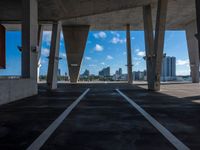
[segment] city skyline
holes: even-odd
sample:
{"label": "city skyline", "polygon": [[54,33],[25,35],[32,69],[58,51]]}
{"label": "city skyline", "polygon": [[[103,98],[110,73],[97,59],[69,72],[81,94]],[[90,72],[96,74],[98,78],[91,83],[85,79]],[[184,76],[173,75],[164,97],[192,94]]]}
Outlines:
{"label": "city skyline", "polygon": [[[107,65],[111,67],[110,73],[113,75],[118,68],[122,68],[124,73],[127,73],[126,60],[126,40],[125,31],[90,31],[87,42],[81,68],[80,74],[82,74],[86,69],[90,70],[91,74],[97,75],[99,70],[104,69]],[[175,56],[177,59],[176,66],[177,70],[176,75],[189,75],[190,73],[186,39],[184,31],[166,31],[166,36],[164,52],[169,56]],[[10,32],[9,30],[6,34],[7,41],[6,45],[7,51],[7,69],[0,71],[0,75],[20,75],[21,71],[20,72],[21,65],[20,52],[18,51],[17,46],[21,45],[21,32]],[[132,55],[133,71],[142,71],[146,69],[146,64],[143,58],[145,56],[144,35],[143,31],[132,31],[131,33]],[[49,50],[51,37],[51,32],[45,31],[43,35],[43,39],[41,57],[41,65],[40,75],[46,75],[47,71]],[[61,33],[60,52],[60,57],[64,59],[60,60],[59,67],[62,71],[61,72],[62,76],[63,74],[68,73],[63,35]]]}

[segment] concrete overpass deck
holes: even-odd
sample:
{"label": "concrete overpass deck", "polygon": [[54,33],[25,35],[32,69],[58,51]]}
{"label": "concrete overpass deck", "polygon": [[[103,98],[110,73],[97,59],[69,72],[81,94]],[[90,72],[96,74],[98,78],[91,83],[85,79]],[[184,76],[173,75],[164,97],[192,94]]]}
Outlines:
{"label": "concrete overpass deck", "polygon": [[[39,93],[38,95],[0,106],[0,149],[12,150],[27,149],[35,140],[37,145],[41,144],[37,140],[52,123],[66,110],[70,108],[72,103],[76,102],[79,96],[83,94],[86,89],[91,88],[80,100],[80,102],[71,110],[69,114],[64,116],[64,120],[60,122],[51,135],[47,136],[46,141],[41,145],[41,149],[59,149],[82,150],[104,150],[155,149],[176,149],[174,145],[153,125],[132,105],[121,95],[115,90],[118,89],[148,113],[168,131],[184,145],[191,149],[200,149],[200,119],[198,115],[200,112],[200,105],[199,84],[176,84],[162,85],[160,92],[149,92],[146,90],[147,86],[143,84],[141,85],[130,85],[121,83],[119,84],[59,84],[58,89],[52,92],[48,91],[46,85],[42,84],[39,87]],[[45,135],[39,140],[44,140]]]}
{"label": "concrete overpass deck", "polygon": [[[153,25],[155,26],[156,15],[157,7],[157,0],[100,0],[102,1],[96,0],[67,0],[38,0],[38,18],[39,24],[51,25],[55,21],[61,20],[63,25],[90,25],[90,30],[125,30],[125,24],[131,24],[131,30],[143,30],[143,12],[142,7],[151,3],[152,7],[152,13]],[[166,29],[173,30],[184,30],[184,26],[195,20],[195,0],[168,0],[168,11],[166,25]],[[23,19],[23,0],[1,0],[0,5],[0,23],[5,25],[8,30],[20,30],[21,28],[20,24]]]}

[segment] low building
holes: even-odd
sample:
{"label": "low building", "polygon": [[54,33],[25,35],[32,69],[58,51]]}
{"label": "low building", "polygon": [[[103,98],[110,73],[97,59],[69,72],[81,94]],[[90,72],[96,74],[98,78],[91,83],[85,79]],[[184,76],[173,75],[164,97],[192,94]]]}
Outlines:
{"label": "low building", "polygon": [[89,77],[90,75],[89,69],[88,71],[87,68],[81,76],[84,77]]}
{"label": "low building", "polygon": [[146,70],[142,71],[134,71],[133,74],[133,80],[146,80],[146,76],[147,76]]}

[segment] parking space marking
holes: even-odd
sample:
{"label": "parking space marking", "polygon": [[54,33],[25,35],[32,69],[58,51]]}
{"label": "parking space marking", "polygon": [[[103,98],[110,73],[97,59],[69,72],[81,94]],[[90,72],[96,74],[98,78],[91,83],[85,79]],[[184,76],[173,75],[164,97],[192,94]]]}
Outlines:
{"label": "parking space marking", "polygon": [[153,125],[170,143],[177,149],[180,150],[190,150],[190,148],[188,147],[177,138],[168,130],[155,119],[148,113],[142,108],[131,99],[128,97],[118,89],[115,90],[123,97],[136,109]]}
{"label": "parking space marking", "polygon": [[66,108],[64,112],[54,121],[53,121],[47,129],[45,129],[41,135],[26,149],[29,150],[39,150],[49,138],[53,133],[59,126],[70,113],[78,104],[90,90],[89,87],[84,93],[73,102],[70,106]]}

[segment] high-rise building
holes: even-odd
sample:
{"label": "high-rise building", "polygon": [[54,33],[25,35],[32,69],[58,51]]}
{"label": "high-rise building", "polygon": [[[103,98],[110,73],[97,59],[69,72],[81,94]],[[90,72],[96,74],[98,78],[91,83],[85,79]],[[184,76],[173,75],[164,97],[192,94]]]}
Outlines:
{"label": "high-rise building", "polygon": [[176,79],[176,58],[174,57],[165,56],[163,59],[162,65],[161,80],[161,81],[165,81],[174,80]]}
{"label": "high-rise building", "polygon": [[58,69],[57,72],[57,76],[61,76],[61,69]]}
{"label": "high-rise building", "polygon": [[110,76],[110,67],[106,67],[108,68],[104,68],[100,71],[99,72],[99,76],[101,76],[105,77]]}
{"label": "high-rise building", "polygon": [[119,70],[116,70],[115,74],[113,76],[113,80],[122,80],[122,74],[123,76],[122,72],[122,68],[119,68]]}
{"label": "high-rise building", "polygon": [[122,74],[122,68],[119,68],[119,76],[123,75]]}

